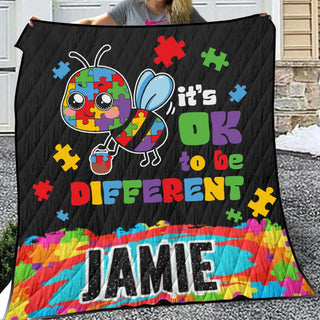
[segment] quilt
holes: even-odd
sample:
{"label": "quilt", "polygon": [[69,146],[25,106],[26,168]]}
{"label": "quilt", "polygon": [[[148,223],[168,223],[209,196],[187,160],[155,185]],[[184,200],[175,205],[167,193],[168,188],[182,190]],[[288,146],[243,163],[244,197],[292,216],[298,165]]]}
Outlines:
{"label": "quilt", "polygon": [[239,299],[260,299],[311,296],[315,294],[299,267],[291,246],[281,204],[275,152],[274,117],[275,28],[268,16],[255,15],[235,20],[198,24],[118,27],[81,25],[34,20],[34,27],[26,26],[15,46],[23,51],[15,100],[19,225],[13,288],[6,320],[17,320],[127,307],[173,303],[178,304]]}

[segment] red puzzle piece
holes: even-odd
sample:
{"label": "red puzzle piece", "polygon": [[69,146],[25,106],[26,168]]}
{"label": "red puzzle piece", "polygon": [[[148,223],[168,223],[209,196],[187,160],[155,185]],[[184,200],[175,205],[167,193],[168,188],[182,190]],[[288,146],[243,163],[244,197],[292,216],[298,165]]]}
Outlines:
{"label": "red puzzle piece", "polygon": [[107,89],[112,88],[112,82],[110,81],[106,81],[106,78],[101,76],[100,81],[94,83],[94,88],[99,90],[99,93],[103,92],[107,92]]}
{"label": "red puzzle piece", "polygon": [[87,97],[85,97],[86,101],[86,102],[82,109],[76,111],[76,120],[82,120],[83,124],[83,125],[87,125],[89,119],[94,119],[95,115],[95,113],[90,110],[90,109],[94,107],[94,101],[89,100],[89,102]]}
{"label": "red puzzle piece", "polygon": [[162,61],[163,62],[167,68],[173,64],[174,63],[170,60],[174,57],[177,57],[179,61],[181,59],[186,55],[182,49],[185,45],[184,41],[177,42],[173,36],[169,37],[166,41],[164,36],[160,36],[157,41],[161,44],[154,49],[158,55],[158,57],[154,58],[154,62],[159,65]]}
{"label": "red puzzle piece", "polygon": [[124,131],[120,134],[121,136],[122,137],[117,137],[115,138],[118,143],[123,146],[125,146],[131,141],[132,137],[128,136],[130,137],[127,137],[127,133]]}
{"label": "red puzzle piece", "polygon": [[114,82],[118,81],[118,85],[120,86],[124,86],[124,81],[122,77],[118,74],[114,75],[112,75],[112,81]]}
{"label": "red puzzle piece", "polygon": [[146,116],[147,118],[147,116],[149,112],[145,110],[141,109],[136,109],[136,113],[134,117],[135,118],[140,118],[140,113],[143,113],[145,118]]}
{"label": "red puzzle piece", "polygon": [[160,136],[162,132],[162,130],[158,130],[157,133],[157,135],[152,135],[151,138],[151,142],[157,142],[160,137]]}
{"label": "red puzzle piece", "polygon": [[33,189],[35,189],[34,195],[38,196],[38,201],[40,202],[44,199],[48,200],[49,196],[48,192],[50,192],[53,190],[53,186],[51,185],[49,180],[47,180],[44,182],[40,181],[37,186],[36,184],[33,185]]}

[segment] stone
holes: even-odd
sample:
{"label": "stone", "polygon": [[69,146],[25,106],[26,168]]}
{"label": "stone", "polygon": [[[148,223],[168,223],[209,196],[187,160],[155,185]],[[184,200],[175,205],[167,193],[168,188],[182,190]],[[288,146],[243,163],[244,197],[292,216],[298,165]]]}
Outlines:
{"label": "stone", "polygon": [[317,112],[308,112],[288,113],[284,113],[275,111],[275,131],[280,134],[285,133],[292,130],[298,125],[302,127],[311,126],[309,125],[319,124],[319,118],[317,114]]}
{"label": "stone", "polygon": [[289,84],[293,81],[294,71],[293,73],[293,68],[287,67],[277,67],[275,71],[275,83],[278,84],[283,84],[281,85]]}
{"label": "stone", "polygon": [[278,114],[276,111],[275,113],[275,131],[278,133],[285,133],[291,130],[291,121],[290,123],[291,118],[290,115],[286,114]]}
{"label": "stone", "polygon": [[275,87],[275,97],[278,98],[284,98],[288,97],[289,93],[289,85],[284,85],[276,84]]}
{"label": "stone", "polygon": [[297,125],[305,127],[316,124],[319,124],[319,118],[316,112],[312,113],[302,114],[296,115],[292,115],[291,118],[291,125],[292,129]]}
{"label": "stone", "polygon": [[319,68],[307,68],[303,67],[301,68],[294,68],[294,81],[299,82],[314,83],[318,83],[319,79],[319,75],[320,73]]}
{"label": "stone", "polygon": [[320,85],[318,84],[308,84],[307,83],[305,96],[308,104],[308,108],[312,110],[315,110],[320,109]]}
{"label": "stone", "polygon": [[284,98],[282,99],[275,99],[275,105],[274,105],[276,110],[287,111],[306,110],[308,109],[308,105],[305,99],[291,98]]}
{"label": "stone", "polygon": [[289,94],[290,97],[304,97],[305,95],[306,88],[306,84],[304,83],[295,83],[295,82],[290,85]]}

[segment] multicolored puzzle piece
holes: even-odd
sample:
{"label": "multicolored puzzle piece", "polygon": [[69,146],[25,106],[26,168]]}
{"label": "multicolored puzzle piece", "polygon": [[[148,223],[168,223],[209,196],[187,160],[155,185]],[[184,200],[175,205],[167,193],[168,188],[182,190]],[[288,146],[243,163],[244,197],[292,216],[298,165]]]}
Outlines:
{"label": "multicolored puzzle piece", "polygon": [[272,196],[273,190],[274,192],[273,188],[269,187],[265,191],[259,188],[256,190],[255,195],[258,196],[259,200],[257,202],[253,202],[252,200],[248,203],[248,207],[252,209],[253,210],[252,215],[257,218],[259,214],[265,217],[266,217],[270,210],[266,210],[266,206],[269,202],[272,206],[275,202],[277,197]]}
{"label": "multicolored puzzle piece", "polygon": [[166,40],[164,36],[159,36],[158,39],[159,45],[154,49],[155,51],[158,55],[158,57],[154,58],[154,62],[159,65],[162,61],[167,68],[171,66],[173,64],[172,59],[173,57],[177,57],[178,60],[182,59],[185,55],[185,52],[181,49],[185,46],[185,42],[181,40],[178,44],[177,40],[172,36],[167,39]]}
{"label": "multicolored puzzle piece", "polygon": [[68,74],[71,69],[69,67],[70,63],[68,62],[66,62],[60,61],[58,64],[59,67],[57,69],[56,67],[52,69],[53,73],[54,73],[53,78],[58,79],[56,78],[62,79]]}
{"label": "multicolored puzzle piece", "polygon": [[61,144],[57,144],[55,148],[57,152],[53,157],[57,163],[60,160],[64,160],[65,164],[61,167],[64,171],[68,171],[71,167],[73,170],[77,170],[78,167],[77,164],[80,159],[80,158],[76,153],[73,157],[70,153],[70,152],[72,149],[69,144],[68,144],[63,147],[62,148]]}
{"label": "multicolored puzzle piece", "polygon": [[245,85],[241,86],[238,83],[235,87],[236,90],[234,91],[230,91],[229,94],[231,96],[230,101],[233,102],[235,101],[239,103],[247,94],[246,87]]}
{"label": "multicolored puzzle piece", "polygon": [[204,60],[203,65],[209,68],[212,63],[215,64],[215,70],[220,72],[223,66],[228,67],[230,62],[226,61],[227,54],[222,52],[221,51],[219,56],[215,54],[216,51],[217,50],[211,47],[210,47],[208,51],[209,52],[203,52],[201,53],[201,57],[205,59]]}
{"label": "multicolored puzzle piece", "polygon": [[41,181],[37,184],[39,185],[33,184],[33,189],[35,189],[34,195],[38,196],[38,201],[40,202],[44,200],[42,199],[48,200],[49,196],[49,194],[47,194],[53,190],[53,186],[51,185],[49,180],[47,180],[44,182]]}

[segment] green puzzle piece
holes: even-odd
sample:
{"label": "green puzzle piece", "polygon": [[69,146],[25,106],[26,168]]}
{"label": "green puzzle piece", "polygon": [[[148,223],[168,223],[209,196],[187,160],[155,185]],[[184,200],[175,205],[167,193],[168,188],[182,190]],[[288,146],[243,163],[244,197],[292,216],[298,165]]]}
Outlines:
{"label": "green puzzle piece", "polygon": [[114,120],[113,125],[109,125],[109,130],[112,130],[118,128],[123,125],[120,121],[120,119],[118,118],[114,118],[116,119],[112,119]]}
{"label": "green puzzle piece", "polygon": [[92,68],[86,68],[88,69],[81,70],[79,76],[76,75],[75,78],[75,83],[81,83],[82,88],[83,87],[87,87],[87,83],[91,82],[92,84],[94,81],[94,77],[89,75],[88,74],[89,71],[92,71]]}
{"label": "green puzzle piece", "polygon": [[297,273],[299,272],[298,268],[293,266],[293,263],[287,263],[286,265],[282,259],[279,264],[273,266],[274,270],[271,271],[270,274],[276,277],[278,281],[284,281],[285,279],[285,277],[289,277],[293,280],[299,280],[299,277]]}
{"label": "green puzzle piece", "polygon": [[282,227],[280,226],[276,223],[272,224],[271,220],[268,219],[264,219],[262,220],[267,222],[267,225],[265,227],[265,231],[271,231],[273,227],[276,230],[282,230]]}
{"label": "green puzzle piece", "polygon": [[16,266],[15,270],[14,281],[15,286],[18,282],[20,279],[22,283],[31,277],[36,274],[36,270],[32,269],[32,264],[23,264],[22,260],[21,262],[20,260],[19,266]]}
{"label": "green puzzle piece", "polygon": [[206,52],[202,52],[201,55],[201,57],[205,59],[203,63],[204,66],[209,67],[210,67],[211,63],[214,63],[215,65],[215,70],[220,72],[222,68],[222,66],[228,67],[230,62],[226,61],[227,54],[222,52],[221,51],[219,56],[215,55],[216,49],[210,47],[207,53]]}
{"label": "green puzzle piece", "polygon": [[65,236],[61,238],[60,243],[71,243],[72,238],[73,239],[77,239],[79,243],[80,242],[88,242],[89,240],[89,236],[83,234],[84,229],[77,229],[72,231],[65,231],[66,229],[62,229],[63,232],[64,230],[65,232]]}
{"label": "green puzzle piece", "polygon": [[127,137],[130,137],[128,136],[132,137],[133,135],[133,130],[137,130],[138,128],[137,124],[133,124],[131,121],[124,131],[127,133]]}
{"label": "green puzzle piece", "polygon": [[130,99],[130,95],[129,94],[126,90],[127,90],[127,86],[126,85],[122,86],[119,86],[118,82],[116,81],[115,80],[112,84],[112,88],[107,89],[107,92],[112,94],[114,100],[119,100],[119,95],[122,94],[124,95],[124,99]]}

